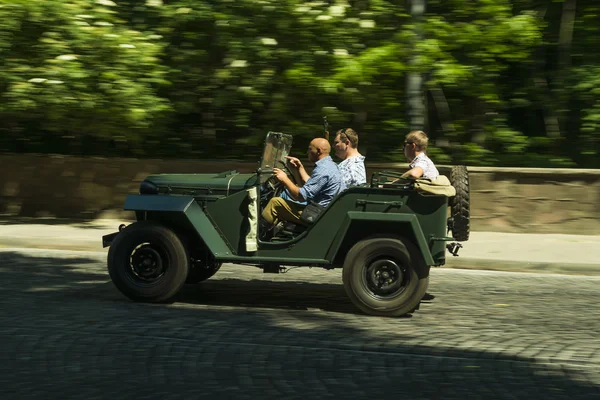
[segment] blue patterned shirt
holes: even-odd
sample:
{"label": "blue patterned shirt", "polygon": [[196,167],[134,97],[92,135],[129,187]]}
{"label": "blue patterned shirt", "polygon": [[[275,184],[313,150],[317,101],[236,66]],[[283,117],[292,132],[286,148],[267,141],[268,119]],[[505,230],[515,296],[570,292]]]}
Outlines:
{"label": "blue patterned shirt", "polygon": [[341,161],[338,166],[342,175],[342,178],[346,187],[357,186],[361,185],[366,183],[366,172],[364,163],[365,157],[363,156],[354,156]]}
{"label": "blue patterned shirt", "polygon": [[301,196],[308,202],[314,202],[324,207],[328,206],[332,199],[340,192],[345,189],[341,174],[337,165],[330,156],[328,156],[316,162],[312,173],[310,177],[306,182],[299,190]]}

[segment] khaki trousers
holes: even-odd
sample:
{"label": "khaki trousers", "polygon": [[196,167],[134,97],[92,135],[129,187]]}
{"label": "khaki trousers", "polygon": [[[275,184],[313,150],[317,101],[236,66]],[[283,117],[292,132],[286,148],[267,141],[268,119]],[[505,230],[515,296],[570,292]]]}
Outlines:
{"label": "khaki trousers", "polygon": [[305,207],[305,205],[301,205],[293,202],[291,202],[279,197],[273,197],[268,203],[262,212],[262,216],[267,223],[274,226],[281,222],[286,221],[297,224],[306,225],[300,218],[302,211]]}

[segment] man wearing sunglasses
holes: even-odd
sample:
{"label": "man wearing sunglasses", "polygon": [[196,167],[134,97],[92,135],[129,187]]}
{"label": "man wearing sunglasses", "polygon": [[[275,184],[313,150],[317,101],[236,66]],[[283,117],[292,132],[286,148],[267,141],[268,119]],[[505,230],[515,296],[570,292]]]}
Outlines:
{"label": "man wearing sunglasses", "polygon": [[[413,131],[406,135],[403,152],[410,164],[410,169],[402,175],[402,178],[417,179],[427,179],[434,180],[439,176],[439,172],[430,158],[426,154],[428,142],[428,136],[422,131]],[[426,292],[422,300],[433,300],[435,296]]]}
{"label": "man wearing sunglasses", "polygon": [[426,154],[428,142],[428,136],[422,131],[413,131],[406,135],[404,146],[404,154],[410,164],[410,170],[403,174],[401,178],[424,179],[434,180],[439,176],[439,172],[430,158]]}

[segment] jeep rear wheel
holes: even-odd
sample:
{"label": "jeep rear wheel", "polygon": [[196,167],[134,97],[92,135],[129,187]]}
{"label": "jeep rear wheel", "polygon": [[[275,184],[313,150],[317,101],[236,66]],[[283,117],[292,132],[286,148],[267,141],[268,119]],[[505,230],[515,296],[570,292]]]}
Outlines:
{"label": "jeep rear wheel", "polygon": [[115,286],[126,296],[135,301],[162,302],[170,299],[177,293],[184,283],[188,273],[189,264],[187,252],[181,241],[175,233],[167,228],[151,221],[139,221],[126,227],[117,235],[109,249],[108,258],[108,272]]}
{"label": "jeep rear wheel", "polygon": [[452,237],[458,241],[468,241],[470,230],[470,193],[468,172],[466,166],[452,166],[450,182],[456,190],[456,195],[450,199],[451,216],[452,220]]}
{"label": "jeep rear wheel", "polygon": [[416,267],[425,265],[415,246],[410,241],[394,238],[372,238],[362,240],[353,246],[346,256],[343,268],[343,281],[346,292],[351,301],[362,311],[368,314],[383,316],[401,316],[412,312],[419,304],[428,286],[428,277],[419,279]]}

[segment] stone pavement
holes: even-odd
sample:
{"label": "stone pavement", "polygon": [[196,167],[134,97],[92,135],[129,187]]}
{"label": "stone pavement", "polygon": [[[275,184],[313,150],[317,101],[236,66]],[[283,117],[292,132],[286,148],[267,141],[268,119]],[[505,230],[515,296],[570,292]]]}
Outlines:
{"label": "stone pavement", "polygon": [[411,318],[385,318],[362,315],[349,303],[341,284],[341,270],[298,268],[283,274],[264,274],[253,267],[226,265],[211,279],[199,285],[186,285],[173,303],[148,305],[126,300],[109,281],[103,253],[29,249],[22,251],[0,250],[0,395],[2,399],[285,399],[439,399],[590,400],[600,398],[600,319],[600,303],[596,301],[600,277],[446,269],[433,269],[429,288],[436,298],[423,304]]}
{"label": "stone pavement", "polygon": [[[445,268],[457,268],[527,272],[545,272],[584,275],[600,275],[600,260],[597,256],[600,249],[600,236],[552,234],[514,234],[491,232],[472,232],[469,241],[464,242],[458,258],[448,254]],[[119,224],[132,221],[106,219],[87,222],[64,221],[49,219],[31,219],[27,220],[0,220],[0,248],[31,248],[107,252],[101,245],[101,236],[116,231]]]}

